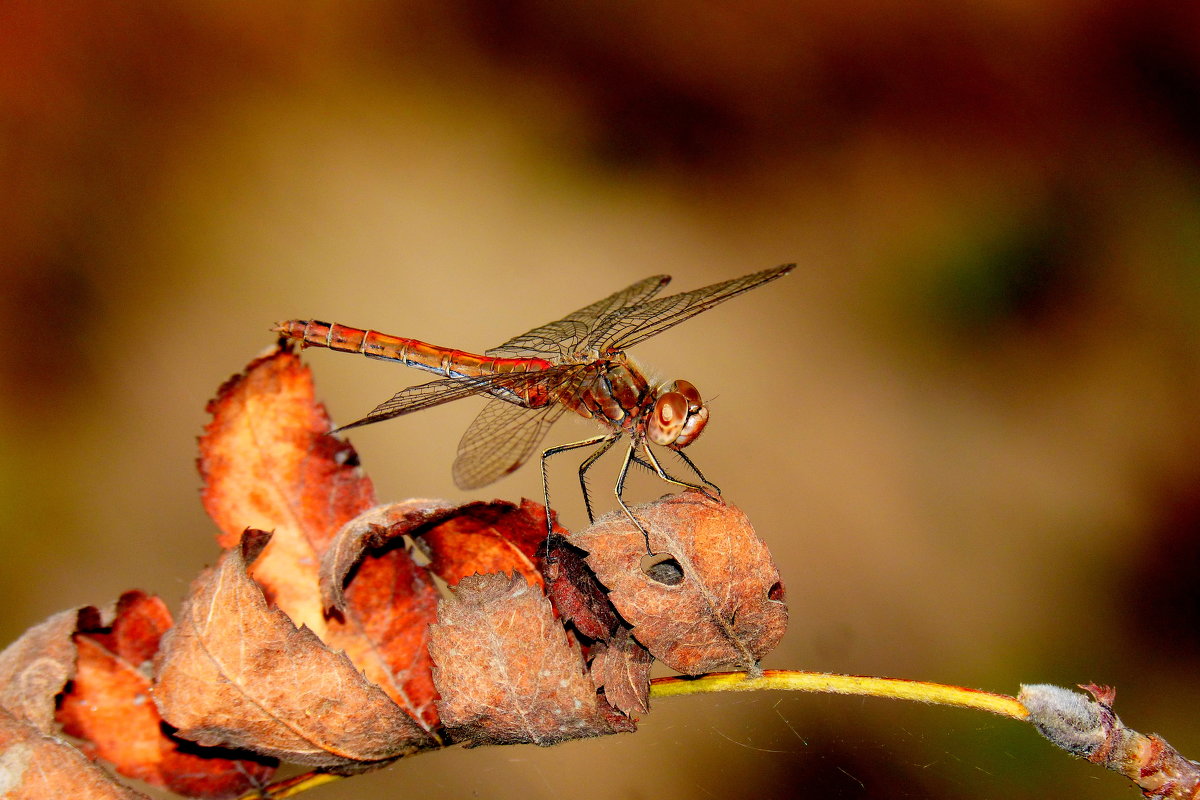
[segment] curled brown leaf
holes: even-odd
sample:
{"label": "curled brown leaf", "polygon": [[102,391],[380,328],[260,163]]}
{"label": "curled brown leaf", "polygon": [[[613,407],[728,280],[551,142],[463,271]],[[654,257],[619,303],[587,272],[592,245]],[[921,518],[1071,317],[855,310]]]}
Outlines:
{"label": "curled brown leaf", "polygon": [[58,718],[65,732],[81,740],[81,751],[93,758],[104,758],[122,774],[195,798],[229,798],[266,783],[274,770],[274,762],[248,753],[237,759],[231,751],[206,749],[168,734],[150,697],[149,659],[153,657],[162,635],[171,627],[171,616],[160,599],[140,592],[126,592],[117,603],[116,616],[110,626],[85,630],[74,635],[79,657],[76,674],[58,709]]}
{"label": "curled brown leaf", "polygon": [[633,512],[648,533],[655,564],[647,565],[644,535],[622,514],[608,514],[591,527],[572,537],[572,542],[588,551],[587,562],[609,591],[609,598],[638,639],[654,656],[681,673],[696,674],[729,664],[755,671],[759,659],[777,645],[786,630],[787,613],[780,576],[767,549],[740,510],[711,500],[699,492],[688,491],[633,508]]}
{"label": "curled brown leaf", "polygon": [[530,583],[542,587],[543,579],[537,554],[546,537],[545,518],[540,505],[525,500],[520,505],[498,500],[468,503],[454,509],[453,513],[415,531],[417,544],[430,558],[429,569],[453,586],[469,575],[511,572],[519,573]]}
{"label": "curled brown leaf", "polygon": [[164,718],[183,736],[204,745],[243,748],[299,763],[341,771],[360,771],[435,744],[432,737],[358,670],[344,654],[331,651],[306,627],[297,628],[283,611],[269,608],[259,586],[247,575],[246,568],[266,545],[270,534],[248,530],[240,547],[225,552],[217,566],[199,576],[184,604],[177,625],[165,636],[158,660],[154,698]]}
{"label": "curled brown leaf", "polygon": [[545,746],[567,740],[633,730],[632,721],[613,712],[595,690],[585,671],[581,651],[568,637],[545,596],[518,575],[491,574],[466,577],[459,582],[454,598],[441,602],[438,622],[431,630],[430,649],[436,664],[435,679],[440,695],[439,710],[452,739],[469,745],[531,743]]}
{"label": "curled brown leaf", "polygon": [[628,628],[622,626],[607,640],[595,643],[592,648],[590,669],[594,685],[604,691],[605,698],[614,708],[629,716],[634,717],[649,712],[649,692],[650,670],[653,659],[648,650],[638,643]]}
{"label": "curled brown leaf", "polygon": [[545,567],[548,594],[555,609],[565,621],[571,623],[580,634],[593,640],[606,640],[619,629],[621,622],[604,589],[584,560],[584,552],[572,546],[565,537],[556,534],[550,541],[549,554]]}
{"label": "curled brown leaf", "polygon": [[346,605],[344,589],[347,578],[368,552],[381,549],[427,525],[431,525],[456,514],[456,507],[444,500],[412,500],[373,507],[347,522],[337,533],[322,557],[319,570],[319,577],[322,601],[326,611],[345,611]]}
{"label": "curled brown leaf", "polygon": [[76,671],[76,649],[72,636],[78,629],[98,626],[100,619],[99,612],[91,607],[61,611],[29,629],[0,653],[0,706],[16,718],[27,722],[43,733],[54,732],[56,697]]}
{"label": "curled brown leaf", "polygon": [[42,733],[32,724],[0,708],[0,791],[5,800],[45,800],[49,798],[71,798],[75,800],[147,800],[146,796],[118,784],[77,750],[58,739]]}

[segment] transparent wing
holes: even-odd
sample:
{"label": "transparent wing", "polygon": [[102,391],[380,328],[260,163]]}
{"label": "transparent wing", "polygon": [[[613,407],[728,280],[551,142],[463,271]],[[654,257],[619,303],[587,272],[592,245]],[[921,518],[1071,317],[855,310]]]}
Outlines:
{"label": "transparent wing", "polygon": [[556,403],[537,409],[527,409],[495,398],[488,402],[463,435],[453,467],[453,478],[460,489],[469,490],[481,488],[518,469],[536,450],[550,427],[566,411],[566,406]]}
{"label": "transparent wing", "polygon": [[795,264],[786,264],[778,267],[694,290],[615,310],[597,322],[594,329],[584,342],[584,348],[605,352],[624,350],[726,300],[783,276],[794,268]]}
{"label": "transparent wing", "polygon": [[579,368],[575,364],[530,372],[504,373],[468,378],[447,378],[405,388],[360,419],[332,431],[338,432],[382,421],[474,395],[490,395],[508,404],[525,408],[527,404],[522,394],[523,390],[540,385],[544,386],[555,385]]}
{"label": "transparent wing", "polygon": [[669,282],[670,276],[656,275],[639,281],[597,302],[576,311],[564,318],[543,325],[487,351],[486,355],[504,357],[539,357],[559,360],[578,350],[598,320],[618,309],[643,303],[659,291]]}

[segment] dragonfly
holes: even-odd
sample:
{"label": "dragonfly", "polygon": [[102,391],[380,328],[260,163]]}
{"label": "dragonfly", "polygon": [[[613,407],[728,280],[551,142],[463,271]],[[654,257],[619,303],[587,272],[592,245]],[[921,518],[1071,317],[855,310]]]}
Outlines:
{"label": "dragonfly", "polygon": [[[709,411],[695,385],[682,379],[655,385],[625,350],[727,300],[788,274],[796,265],[787,264],[675,295],[657,297],[671,277],[659,274],[637,282],[601,300],[509,340],[481,355],[315,319],[280,322],[273,330],[305,347],[320,347],[400,363],[442,376],[438,380],[404,388],[360,419],[330,431],[335,434],[475,395],[489,400],[463,435],[453,467],[454,483],[463,490],[479,489],[520,468],[537,450],[551,425],[569,411],[601,424],[602,434],[545,449],[540,458],[548,531],[552,528],[546,461],[552,455],[583,448],[595,448],[579,466],[579,479],[589,520],[595,521],[586,472],[623,437],[630,440],[614,486],[615,501],[644,536],[649,554],[649,536],[624,501],[623,492],[630,466],[637,463],[668,483],[720,496],[720,489],[706,478],[682,450],[696,440],[709,421]],[[662,465],[650,445],[674,451],[699,480],[699,484],[672,476]]]}

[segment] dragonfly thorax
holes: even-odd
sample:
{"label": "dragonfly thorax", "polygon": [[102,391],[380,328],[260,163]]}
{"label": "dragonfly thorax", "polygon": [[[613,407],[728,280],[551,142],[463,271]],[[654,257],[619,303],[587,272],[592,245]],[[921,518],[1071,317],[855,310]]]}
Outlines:
{"label": "dragonfly thorax", "polygon": [[708,411],[694,385],[681,379],[658,387],[653,387],[638,366],[623,354],[617,358],[597,360],[589,368],[572,405],[577,412],[615,429],[648,439],[653,443],[678,449],[686,446],[699,436],[708,419]]}
{"label": "dragonfly thorax", "polygon": [[653,406],[657,394],[639,368],[626,357],[595,360],[581,377],[581,383],[574,398],[565,398],[565,402],[581,415],[590,418],[616,429],[631,432],[637,429],[639,423]]}

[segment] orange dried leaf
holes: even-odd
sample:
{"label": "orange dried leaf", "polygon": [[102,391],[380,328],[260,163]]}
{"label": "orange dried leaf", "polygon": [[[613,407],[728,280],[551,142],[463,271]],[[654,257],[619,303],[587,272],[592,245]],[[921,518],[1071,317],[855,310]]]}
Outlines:
{"label": "orange dried leaf", "polygon": [[358,465],[357,455],[349,444],[327,434],[330,424],[326,411],[316,402],[311,374],[286,347],[251,363],[244,374],[229,381],[208,406],[213,418],[201,440],[200,468],[206,483],[204,505],[223,530],[221,542],[228,547],[247,525],[272,530],[274,535],[265,553],[254,564],[250,572],[273,603],[299,626],[307,626],[332,649],[344,651],[357,666],[428,732],[437,727],[435,696],[425,644],[427,625],[434,619],[436,598],[432,581],[403,549],[376,555],[356,573],[355,602],[337,619],[326,619],[319,592],[318,566],[340,528],[373,506],[373,487]]}
{"label": "orange dried leaf", "polygon": [[0,706],[18,719],[28,722],[44,734],[54,732],[55,699],[75,672],[76,650],[72,637],[80,627],[94,627],[99,624],[99,614],[93,607],[62,611],[28,630],[0,654]]}
{"label": "orange dried leaf", "polygon": [[111,628],[85,631],[88,635],[117,656],[132,665],[138,667],[152,660],[158,650],[163,634],[172,627],[173,621],[169,610],[159,597],[148,595],[141,591],[133,590],[124,593],[118,600]]}
{"label": "orange dried leaf", "polygon": [[147,800],[146,796],[118,784],[77,750],[58,739],[43,734],[31,724],[0,708],[0,784],[5,800],[44,800],[48,798],[71,798],[75,800]]}
{"label": "orange dried leaf", "polygon": [[194,584],[176,626],[165,636],[158,661],[154,698],[164,718],[183,736],[204,745],[243,748],[291,761],[346,772],[368,769],[435,743],[428,733],[358,671],[345,654],[331,651],[306,627],[297,628],[281,610],[268,608],[261,589],[245,571],[266,545],[270,534],[248,530],[240,547],[225,552],[217,566],[205,572]]}
{"label": "orange dried leaf", "polygon": [[656,568],[644,572],[645,538],[624,514],[608,514],[587,530],[572,536],[572,543],[589,551],[587,562],[609,591],[609,597],[623,619],[632,625],[634,635],[654,656],[681,673],[696,674],[729,664],[754,671],[760,658],[776,646],[786,630],[787,614],[779,573],[767,549],[740,510],[712,500],[693,490],[633,508],[634,514],[649,534],[651,548],[661,561]]}
{"label": "orange dried leaf", "polygon": [[319,635],[324,634],[324,621],[316,588],[316,566],[333,536],[345,523],[374,505],[372,484],[359,467],[357,454],[349,443],[328,435],[331,423],[323,407],[316,402],[311,374],[290,349],[280,348],[251,363],[245,372],[229,380],[207,406],[212,418],[200,440],[199,467],[205,486],[202,497],[205,509],[223,531],[219,541],[223,547],[233,547],[247,527],[271,531],[275,534],[267,553],[255,564],[252,574],[276,604],[298,624],[306,624]]}
{"label": "orange dried leaf", "polygon": [[428,732],[433,732],[439,724],[435,702],[437,696],[432,677],[432,661],[428,653],[429,626],[435,621],[440,594],[431,574],[414,562],[407,551],[401,549],[363,559],[346,593],[348,622],[354,625],[354,635],[339,636],[331,620],[330,647],[341,646],[353,663],[360,667],[370,681],[382,688],[393,701],[407,712]]}
{"label": "orange dried leaf", "polygon": [[518,572],[530,583],[540,587],[543,583],[537,552],[546,539],[545,516],[539,514],[541,506],[525,501],[520,506],[504,501],[497,500],[490,502],[477,502],[465,504],[433,525],[425,525],[414,533],[418,544],[430,557],[429,569],[453,586],[469,575],[509,572]]}
{"label": "orange dried leaf", "polygon": [[320,586],[323,605],[326,611],[346,609],[344,586],[347,578],[368,552],[380,550],[427,525],[435,524],[455,514],[457,509],[446,501],[428,500],[411,500],[403,502],[374,507],[345,524],[338,532],[323,556],[319,571]]}
{"label": "orange dried leaf", "polygon": [[518,575],[490,574],[466,577],[459,582],[454,599],[441,602],[438,622],[431,630],[430,649],[436,664],[435,679],[440,695],[439,710],[452,739],[469,745],[531,743],[546,746],[567,740],[633,730],[633,722],[614,713],[598,695],[585,672],[582,655],[555,618],[554,612],[544,595]]}
{"label": "orange dried leaf", "polygon": [[[348,523],[334,540],[321,563],[321,590],[326,604],[341,615],[330,620],[327,641],[334,647],[340,646],[368,677],[430,732],[437,728],[436,692],[432,679],[432,663],[427,649],[429,625],[436,621],[439,592],[430,572],[417,564],[403,547],[403,538],[394,541],[411,521],[435,514],[442,506],[412,500],[408,503],[376,508]],[[348,588],[341,586],[352,572]]]}
{"label": "orange dried leaf", "polygon": [[157,650],[159,640],[171,624],[169,613],[160,599],[137,592],[127,592],[118,603],[116,617],[111,627],[77,633],[78,663],[76,675],[58,710],[58,718],[66,733],[83,740],[82,751],[93,758],[100,757],[113,764],[119,773],[164,787],[182,795],[201,798],[235,797],[254,787],[264,785],[274,771],[274,764],[248,757],[234,760],[228,751],[214,753],[169,735],[150,697],[149,659]]}

